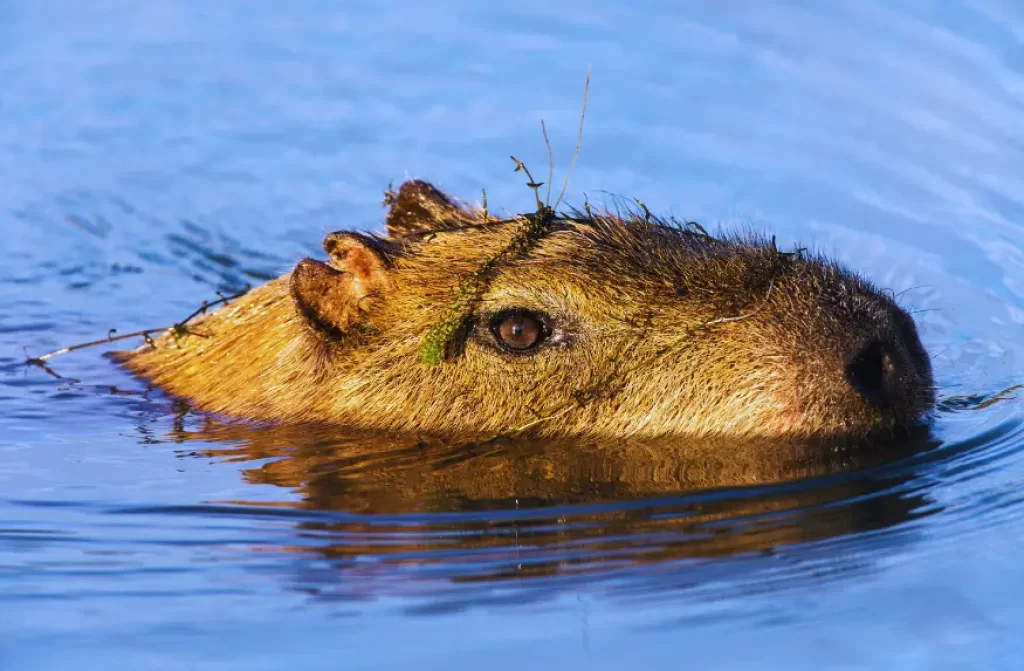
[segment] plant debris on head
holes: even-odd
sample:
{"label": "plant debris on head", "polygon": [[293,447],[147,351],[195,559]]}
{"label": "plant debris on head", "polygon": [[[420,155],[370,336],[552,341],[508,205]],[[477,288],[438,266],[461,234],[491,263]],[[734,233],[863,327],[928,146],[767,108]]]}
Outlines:
{"label": "plant debris on head", "polygon": [[[485,259],[479,268],[468,276],[460,283],[456,297],[443,313],[441,317],[425,336],[421,348],[421,360],[428,365],[437,365],[443,361],[459,328],[470,318],[476,305],[488,288],[488,282],[495,267],[503,261],[524,257],[551,229],[552,223],[565,217],[557,217],[552,209],[541,200],[537,194],[537,211],[495,223],[506,223],[510,221],[522,221],[522,226],[506,247],[496,254]],[[536,193],[543,184],[535,182],[524,164],[511,156],[516,165],[516,171],[525,171],[529,180],[528,186]]]}
{"label": "plant debris on head", "polygon": [[[440,364],[451,349],[451,344],[462,325],[472,316],[474,308],[487,289],[489,280],[495,267],[504,260],[524,257],[550,230],[555,221],[570,218],[556,216],[556,210],[566,192],[580,149],[588,102],[591,72],[588,68],[575,150],[560,193],[554,206],[550,206],[551,184],[554,172],[554,157],[545,123],[541,119],[541,128],[549,160],[549,176],[546,198],[542,201],[539,190],[545,183],[535,181],[525,164],[514,156],[509,156],[515,165],[514,172],[524,172],[528,179],[527,186],[533,191],[536,205],[535,212],[495,223],[506,223],[517,220],[523,221],[522,228],[503,250],[488,258],[459,285],[457,295],[438,321],[425,335],[420,350],[421,360],[431,366]],[[486,224],[490,219],[487,207],[487,198],[484,190],[483,199],[482,219]],[[390,204],[395,198],[390,186],[384,198],[385,204]]]}

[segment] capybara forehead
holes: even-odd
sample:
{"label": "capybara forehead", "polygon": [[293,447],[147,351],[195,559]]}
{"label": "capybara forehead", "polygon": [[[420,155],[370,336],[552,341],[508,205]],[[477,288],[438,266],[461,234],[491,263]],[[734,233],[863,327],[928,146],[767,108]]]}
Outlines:
{"label": "capybara forehead", "polygon": [[[624,298],[677,300],[687,296],[734,303],[747,301],[746,293],[763,292],[771,280],[799,274],[802,282],[787,289],[818,295],[829,291],[837,296],[871,291],[866,282],[833,262],[802,250],[782,251],[771,238],[756,236],[711,236],[702,229],[672,221],[634,216],[567,217],[556,221],[548,234],[526,255],[501,260],[496,266],[492,286],[522,292],[551,290],[555,294],[568,284],[596,295],[607,294]],[[487,223],[480,222],[430,233],[408,243],[396,266],[410,292],[434,294],[451,288],[461,277],[474,272],[500,253],[523,224],[521,219]]]}

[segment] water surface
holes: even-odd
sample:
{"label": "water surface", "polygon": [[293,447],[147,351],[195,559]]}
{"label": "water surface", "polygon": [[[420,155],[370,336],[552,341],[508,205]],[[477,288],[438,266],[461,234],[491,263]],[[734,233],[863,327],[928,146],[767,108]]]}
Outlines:
{"label": "water surface", "polygon": [[[607,668],[1017,669],[1024,665],[1022,405],[1011,392],[995,403],[992,394],[1024,380],[1024,11],[1011,2],[710,2],[448,2],[244,3],[7,0],[0,16],[0,668],[154,669]],[[567,196],[571,204],[618,194],[705,225],[770,230],[784,247],[801,243],[835,256],[895,293],[918,319],[944,402],[926,434],[867,452],[803,445],[504,443],[469,446],[333,432],[262,430],[218,423],[134,380],[93,349],[55,359],[52,374],[22,365],[25,356],[104,334],[173,323],[209,297],[282,273],[336,228],[378,229],[384,188],[409,176],[432,180],[463,199],[517,211],[533,202],[507,157],[512,153],[543,174],[547,159],[538,121],[545,118],[562,175],[573,151],[586,67],[594,68],[585,141]]]}

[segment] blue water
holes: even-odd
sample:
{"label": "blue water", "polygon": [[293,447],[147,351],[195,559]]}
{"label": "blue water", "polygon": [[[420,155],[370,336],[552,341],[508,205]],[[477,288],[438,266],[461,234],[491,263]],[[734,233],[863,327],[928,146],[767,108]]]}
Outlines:
{"label": "blue water", "polygon": [[[1009,0],[808,3],[701,0],[686,2],[270,2],[4,0],[0,19],[0,669],[151,669],[572,668],[1017,669],[1024,667],[1024,426],[1021,400],[983,401],[1024,378],[1024,8]],[[785,246],[799,241],[839,258],[897,294],[918,320],[945,401],[925,442],[876,462],[851,461],[699,483],[685,454],[627,449],[583,456],[570,446],[503,446],[482,454],[388,443],[353,449],[347,438],[225,429],[132,378],[92,349],[51,360],[54,375],[23,364],[25,356],[119,331],[174,323],[206,298],[284,272],[333,229],[380,227],[382,190],[409,176],[429,179],[471,203],[486,189],[491,209],[525,210],[533,200],[507,157],[513,153],[543,175],[548,161],[538,122],[545,119],[562,176],[572,156],[587,66],[594,69],[584,142],[567,197],[571,204],[618,194],[703,224],[771,230]],[[490,491],[484,474],[502,468],[517,477]]]}

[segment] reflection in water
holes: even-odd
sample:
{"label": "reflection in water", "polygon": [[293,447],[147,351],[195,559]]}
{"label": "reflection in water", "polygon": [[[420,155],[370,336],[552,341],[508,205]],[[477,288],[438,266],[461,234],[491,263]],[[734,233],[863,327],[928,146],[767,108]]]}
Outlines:
{"label": "reflection in water", "polygon": [[[926,501],[907,486],[914,474],[892,464],[934,445],[928,435],[863,445],[795,441],[781,442],[551,441],[507,440],[452,444],[420,438],[350,433],[323,427],[253,427],[204,419],[200,428],[188,428],[180,421],[171,436],[177,441],[214,443],[196,452],[203,457],[261,463],[243,471],[248,482],[286,487],[302,497],[293,550],[329,560],[333,572],[377,579],[346,588],[364,590],[381,582],[443,580],[450,584],[545,576],[567,579],[570,584],[618,571],[649,576],[682,560],[685,567],[705,557],[770,556],[780,548],[890,527],[912,519]],[[326,578],[321,572],[314,580],[307,574],[299,581],[317,592]]]}

